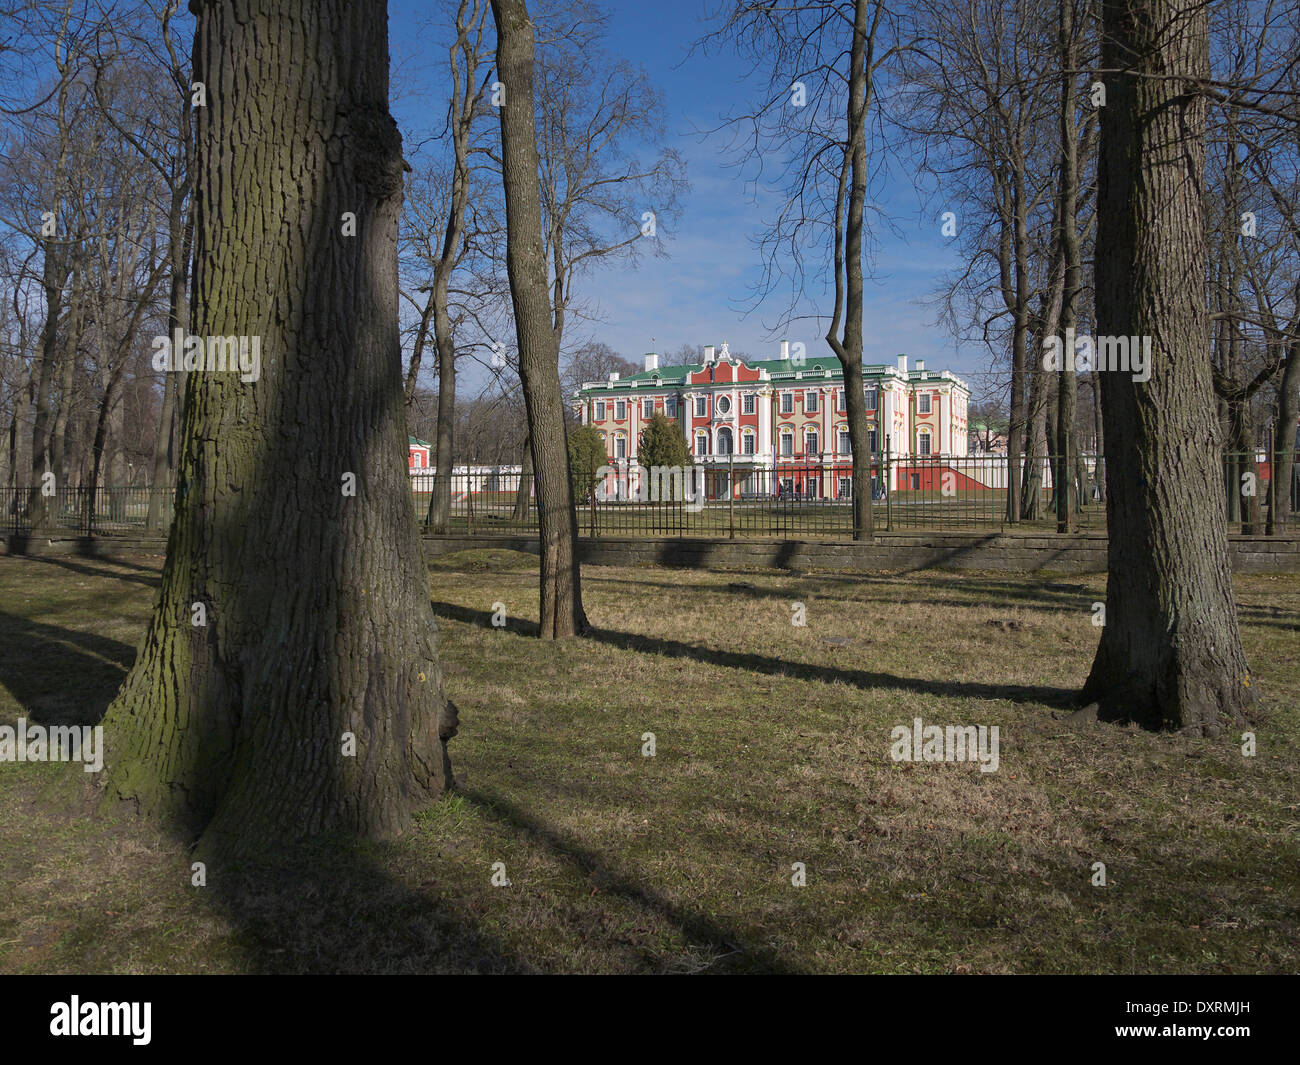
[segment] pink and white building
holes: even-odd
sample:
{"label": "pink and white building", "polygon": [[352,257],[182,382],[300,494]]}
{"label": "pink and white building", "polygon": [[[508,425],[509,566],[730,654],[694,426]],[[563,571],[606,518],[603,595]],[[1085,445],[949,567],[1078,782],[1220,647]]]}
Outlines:
{"label": "pink and white building", "polygon": [[[833,355],[791,360],[788,342],[782,342],[780,358],[747,363],[730,355],[727,345],[706,347],[701,365],[660,367],[657,354],[646,354],[644,371],[623,378],[613,373],[607,381],[585,383],[572,398],[581,423],[595,427],[605,439],[607,457],[611,466],[636,466],[640,432],[655,413],[677,420],[697,465],[712,469],[710,494],[754,495],[770,491],[793,491],[803,498],[847,498],[851,481],[851,456],[842,370]],[[864,389],[873,455],[889,450],[891,457],[965,457],[968,453],[967,411],[971,388],[949,371],[930,371],[921,359],[909,370],[907,355],[898,355],[896,365],[863,365]]]}

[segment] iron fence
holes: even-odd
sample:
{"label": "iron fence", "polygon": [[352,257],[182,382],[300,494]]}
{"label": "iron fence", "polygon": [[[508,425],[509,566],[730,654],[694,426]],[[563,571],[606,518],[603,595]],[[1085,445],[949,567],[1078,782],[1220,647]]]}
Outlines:
{"label": "iron fence", "polygon": [[[622,462],[605,467],[575,484],[575,508],[579,535],[593,537],[851,538],[855,519],[851,466],[846,457],[817,462],[792,461],[759,464],[731,455],[679,471],[650,471]],[[1051,455],[1011,468],[1005,456],[924,457],[881,455],[872,466],[870,504],[875,532],[1011,529],[1049,533],[1057,530],[1055,483],[1059,464]],[[173,489],[63,487],[49,494],[26,488],[0,488],[0,530],[9,535],[45,531],[82,535],[164,534],[174,509]],[[500,535],[536,533],[538,526],[537,498],[531,477],[516,467],[473,467],[452,474],[446,515],[435,513],[432,474],[425,470],[411,480],[414,514],[425,532]],[[1224,456],[1222,491],[1216,495],[1233,533],[1265,534],[1274,506],[1292,529],[1300,527],[1300,453],[1295,454],[1289,485],[1275,484],[1270,461],[1262,454]],[[1105,533],[1104,471],[1092,455],[1084,455],[1072,471],[1068,486],[1074,502],[1073,531]],[[1008,482],[1013,476],[1022,489],[1019,521],[1010,520]]]}

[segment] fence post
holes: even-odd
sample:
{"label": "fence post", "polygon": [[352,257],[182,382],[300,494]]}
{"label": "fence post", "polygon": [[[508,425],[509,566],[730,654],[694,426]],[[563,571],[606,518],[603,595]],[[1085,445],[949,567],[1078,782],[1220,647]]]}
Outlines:
{"label": "fence post", "polygon": [[886,497],[886,513],[887,523],[886,528],[887,532],[892,532],[892,503],[893,485],[891,455],[891,435],[886,433],[885,440],[884,465],[883,471],[884,477],[884,486]]}
{"label": "fence post", "polygon": [[728,479],[729,501],[729,539],[735,539],[734,509],[735,495],[734,472],[734,453],[729,453],[729,475]]}

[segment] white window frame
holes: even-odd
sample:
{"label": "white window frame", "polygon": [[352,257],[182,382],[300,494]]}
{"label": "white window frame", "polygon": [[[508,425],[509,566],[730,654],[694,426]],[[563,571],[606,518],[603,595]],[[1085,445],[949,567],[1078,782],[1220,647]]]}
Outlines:
{"label": "white window frame", "polygon": [[753,393],[745,393],[742,397],[742,414],[747,415],[751,415],[755,413],[755,397]]}
{"label": "white window frame", "polygon": [[741,434],[741,455],[752,455],[756,454],[756,434],[752,428],[745,428]]}
{"label": "white window frame", "polygon": [[917,435],[917,450],[918,456],[927,457],[933,455],[932,444],[932,433],[927,429],[920,429]]}
{"label": "white window frame", "polygon": [[780,401],[780,413],[784,415],[792,414],[794,409],[794,397],[792,392],[788,391],[782,391]]}
{"label": "white window frame", "polygon": [[594,419],[599,421],[606,419],[606,402],[603,400],[596,400],[594,406]]}
{"label": "white window frame", "polygon": [[805,413],[818,413],[818,393],[812,390],[804,392],[804,407]]}
{"label": "white window frame", "polygon": [[851,455],[852,451],[851,444],[851,437],[847,427],[839,427],[837,430],[837,443],[838,447],[837,454],[842,455]]}
{"label": "white window frame", "polygon": [[879,394],[878,389],[873,386],[869,386],[864,389],[864,398],[866,402],[866,408],[869,412],[878,410],[879,400]]}
{"label": "white window frame", "polygon": [[728,414],[731,409],[731,398],[724,394],[716,397],[714,401],[715,405],[715,409],[718,414],[723,415]]}
{"label": "white window frame", "polygon": [[617,400],[615,403],[615,421],[624,420],[627,416],[627,404],[626,400]]}
{"label": "white window frame", "polygon": [[917,399],[917,408],[918,414],[928,414],[932,413],[931,394],[927,392],[918,394]]}
{"label": "white window frame", "polygon": [[782,430],[779,435],[779,455],[782,457],[793,457],[794,434],[793,430],[787,427]]}
{"label": "white window frame", "polygon": [[694,403],[695,417],[706,417],[708,413],[707,405],[708,401],[707,396],[696,396]]}
{"label": "white window frame", "polygon": [[666,417],[676,418],[676,396],[669,396],[664,399],[665,413]]}
{"label": "white window frame", "polygon": [[644,398],[642,401],[642,408],[641,413],[643,418],[647,419],[652,417],[654,413],[654,398]]}
{"label": "white window frame", "polygon": [[[804,450],[805,455],[815,455],[819,454],[819,446],[820,442],[818,429],[812,428],[805,428],[803,436]],[[813,446],[808,446],[811,438]]]}
{"label": "white window frame", "polygon": [[709,453],[708,449],[709,445],[709,438],[706,430],[701,429],[696,431],[695,436],[695,445],[694,454],[698,457],[706,457]]}

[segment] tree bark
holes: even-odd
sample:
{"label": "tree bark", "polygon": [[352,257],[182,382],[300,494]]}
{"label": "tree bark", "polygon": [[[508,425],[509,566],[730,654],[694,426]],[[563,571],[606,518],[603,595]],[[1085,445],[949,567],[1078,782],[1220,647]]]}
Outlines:
{"label": "tree bark", "polygon": [[[1077,219],[1079,188],[1075,58],[1074,0],[1060,0],[1058,37],[1062,68],[1059,122],[1061,149],[1060,197],[1058,207],[1061,245],[1065,269],[1060,326],[1063,337],[1077,325],[1077,297],[1082,285],[1081,251]],[[1075,447],[1074,433],[1077,381],[1073,363],[1074,351],[1065,352],[1058,382],[1058,394],[1056,446],[1057,464],[1054,478],[1058,534],[1072,532],[1076,520],[1072,473]]]}
{"label": "tree bark", "polygon": [[1292,340],[1287,346],[1287,354],[1279,386],[1272,472],[1272,494],[1273,504],[1270,508],[1268,535],[1279,535],[1286,531],[1292,511],[1292,485],[1297,437],[1297,423],[1300,418],[1300,341]]}
{"label": "tree bark", "polygon": [[1101,113],[1096,289],[1097,333],[1153,338],[1148,382],[1134,382],[1132,373],[1106,372],[1102,386],[1108,474],[1108,579],[1106,621],[1083,699],[1100,703],[1104,718],[1217,736],[1228,721],[1243,720],[1255,693],[1239,636],[1223,510],[1212,504],[1220,477],[1209,352],[1209,322],[1205,294],[1206,246],[1202,220],[1206,102],[1184,79],[1209,75],[1208,14],[1198,0],[1104,0],[1102,66],[1107,72],[1108,103]]}
{"label": "tree bark", "polygon": [[507,265],[518,340],[520,374],[524,393],[539,512],[541,558],[539,633],[544,640],[586,633],[588,626],[581,599],[576,513],[573,506],[563,400],[558,367],[559,349],[548,298],[547,260],[544,251],[538,178],[539,170],[533,91],[534,29],[523,0],[491,0],[498,40],[497,69],[506,94],[500,112],[507,233]]}
{"label": "tree bark", "polygon": [[[871,483],[872,454],[866,413],[862,366],[863,346],[863,275],[862,256],[867,164],[865,124],[872,91],[871,80],[875,35],[883,7],[877,3],[874,15],[869,21],[868,0],[855,0],[846,122],[848,148],[841,173],[834,228],[835,305],[827,340],[841,365],[852,456],[853,537],[856,541],[870,539],[874,534]],[[843,336],[837,336],[841,307],[845,316]],[[847,219],[844,211],[847,192]]]}
{"label": "tree bark", "polygon": [[[191,0],[197,21],[192,70],[210,91],[196,128],[194,275],[190,334],[261,337],[261,375],[248,383],[237,373],[191,372],[183,419],[177,502],[157,606],[138,659],[105,719],[110,756],[104,801],[124,800],[199,839],[199,853],[240,855],[313,835],[388,837],[407,829],[412,812],[452,784],[445,743],[455,731],[455,710],[443,698],[427,572],[410,503],[398,320],[396,236],[402,190],[401,137],[388,111],[387,16],[384,0],[320,0],[308,5],[266,0]],[[358,235],[342,236],[340,219],[355,211]],[[204,606],[207,624],[195,624],[195,603]]]}

